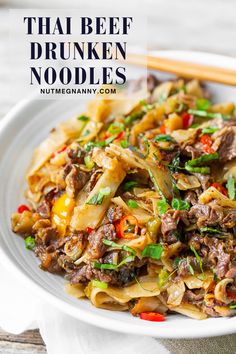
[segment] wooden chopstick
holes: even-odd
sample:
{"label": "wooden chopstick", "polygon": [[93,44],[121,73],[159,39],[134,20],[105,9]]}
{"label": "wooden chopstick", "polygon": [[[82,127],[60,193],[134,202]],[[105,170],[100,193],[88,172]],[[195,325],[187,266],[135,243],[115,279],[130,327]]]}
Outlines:
{"label": "wooden chopstick", "polygon": [[127,58],[127,63],[136,65],[141,66],[147,66],[148,68],[171,73],[181,77],[190,78],[197,78],[195,79],[210,81],[218,83],[236,86],[236,71],[234,70],[222,68],[189,62],[159,57],[149,56],[145,56],[141,54],[129,54]]}

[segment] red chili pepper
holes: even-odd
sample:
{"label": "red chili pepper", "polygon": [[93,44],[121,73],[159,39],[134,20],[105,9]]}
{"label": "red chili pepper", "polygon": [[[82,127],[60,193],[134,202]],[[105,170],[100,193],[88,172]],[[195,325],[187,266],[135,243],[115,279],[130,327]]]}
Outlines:
{"label": "red chili pepper", "polygon": [[202,148],[204,152],[208,154],[216,152],[212,148],[213,141],[210,136],[211,135],[205,134],[203,135],[202,135],[200,139],[200,143],[202,144]]}
{"label": "red chili pepper", "polygon": [[51,158],[53,158],[57,155],[55,154],[58,154],[66,150],[67,148],[67,146],[65,145],[60,149],[58,150],[54,153],[52,153]]}
{"label": "red chili pepper", "polygon": [[91,227],[87,227],[87,232],[90,234],[93,230]]}
{"label": "red chili pepper", "polygon": [[165,321],[165,319],[164,315],[156,312],[143,312],[141,313],[140,314],[140,319],[149,321],[160,322]]}
{"label": "red chili pepper", "polygon": [[118,238],[122,238],[120,228],[120,219],[119,221],[115,221],[114,224],[116,232]]}
{"label": "red chili pepper", "polygon": [[219,183],[218,182],[214,182],[214,183],[210,185],[213,186],[215,188],[221,193],[227,197],[228,197],[228,192],[226,188]]}
{"label": "red chili pepper", "polygon": [[125,132],[124,134],[124,132],[120,132],[117,136],[115,140],[115,141],[118,140],[125,138],[124,137]]}
{"label": "red chili pepper", "polygon": [[227,289],[227,293],[228,297],[232,299],[232,300],[236,300],[236,293],[232,291],[228,290]]}
{"label": "red chili pepper", "polygon": [[136,238],[138,233],[138,220],[132,215],[128,215],[126,216],[125,216],[120,220],[119,225],[116,226],[117,233],[117,237],[119,238],[130,239]]}
{"label": "red chili pepper", "polygon": [[184,113],[180,116],[182,117],[183,129],[187,129],[192,125],[194,118],[194,116],[190,114],[185,112],[186,113]]}
{"label": "red chili pepper", "polygon": [[112,136],[111,135],[111,134],[108,133],[106,134],[100,138],[100,141],[103,141]]}
{"label": "red chili pepper", "polygon": [[23,213],[25,211],[30,211],[29,207],[26,205],[23,204],[19,206],[17,210],[19,214],[20,212],[20,214]]}
{"label": "red chili pepper", "polygon": [[164,124],[161,126],[160,125],[160,129],[159,127],[161,133],[164,134],[166,134],[166,128]]}

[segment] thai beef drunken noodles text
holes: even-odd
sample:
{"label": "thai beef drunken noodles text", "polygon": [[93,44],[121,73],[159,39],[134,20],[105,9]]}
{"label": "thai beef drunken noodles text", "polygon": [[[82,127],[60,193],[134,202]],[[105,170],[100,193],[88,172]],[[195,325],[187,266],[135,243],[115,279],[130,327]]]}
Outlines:
{"label": "thai beef drunken noodles text", "polygon": [[66,291],[78,298],[88,297],[94,306],[106,309],[128,311],[144,320],[163,321],[166,313],[176,312],[197,319],[212,317],[236,315],[236,184],[236,112],[234,103],[214,103],[214,97],[196,80],[186,81],[179,79],[174,81],[160,82],[153,76],[148,76],[147,82],[141,79],[130,84],[127,90],[134,92],[122,99],[98,98],[91,102],[84,113],[60,124],[51,131],[47,139],[35,150],[27,176],[26,205],[20,205],[17,213],[12,214],[12,230],[24,237],[26,249],[32,249],[40,260],[40,267],[45,271],[64,274],[67,280]]}

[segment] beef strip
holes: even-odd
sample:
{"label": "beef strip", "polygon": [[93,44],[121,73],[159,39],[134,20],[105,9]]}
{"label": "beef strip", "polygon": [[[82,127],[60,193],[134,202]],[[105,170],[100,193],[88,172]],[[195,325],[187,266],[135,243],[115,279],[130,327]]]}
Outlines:
{"label": "beef strip", "polygon": [[88,180],[89,179],[89,175],[86,173],[82,171],[75,165],[71,165],[70,171],[67,175],[65,179],[66,185],[66,191],[69,197],[74,198],[78,193],[84,186]]}
{"label": "beef strip", "polygon": [[79,144],[77,147],[78,148],[71,148],[67,149],[67,154],[68,158],[67,159],[69,163],[69,165],[74,164],[79,164],[83,163],[86,152],[80,148]]}
{"label": "beef strip", "polygon": [[123,215],[123,211],[122,207],[113,205],[108,209],[107,213],[107,217],[110,223],[112,223],[116,221],[121,219]]}
{"label": "beef strip", "polygon": [[212,203],[211,205],[209,204],[196,204],[192,206],[189,212],[189,218],[192,219],[192,223],[197,223],[198,228],[206,227],[209,226],[218,225],[221,220],[222,222],[223,216],[224,218],[223,208],[220,206]]}
{"label": "beef strip", "polygon": [[50,215],[52,204],[53,201],[56,196],[62,192],[57,188],[54,188],[47,192],[38,206],[36,211],[39,213],[42,218],[50,218]]}
{"label": "beef strip", "polygon": [[61,273],[62,269],[58,263],[59,251],[57,251],[50,253],[47,252],[45,247],[43,246],[37,246],[35,250],[35,254],[40,258],[41,262],[41,268],[51,273]]}
{"label": "beef strip", "polygon": [[216,136],[215,141],[212,147],[216,151],[218,151],[219,155],[219,160],[222,162],[226,162],[236,157],[236,127],[232,126],[234,127],[226,127],[216,133]]}
{"label": "beef strip", "polygon": [[93,268],[92,264],[91,263],[89,264],[83,265],[78,269],[70,274],[67,278],[69,279],[72,284],[85,283],[86,283],[90,280],[94,279],[105,282],[110,283],[112,280],[114,276],[111,271],[97,269]]}
{"label": "beef strip", "polygon": [[221,223],[221,226],[228,228],[231,228],[235,226],[236,224],[236,209],[234,208],[224,209],[225,213],[225,217],[223,219]]}
{"label": "beef strip", "polygon": [[176,232],[177,232],[178,223],[180,219],[180,211],[172,209],[169,210],[161,216],[161,222],[162,222],[161,226],[161,230],[163,237],[164,241],[168,243],[169,244],[176,242],[177,240]]}
{"label": "beef strip", "polygon": [[205,245],[207,246],[209,250],[207,256],[208,261],[212,264],[211,265],[215,267],[216,273],[218,278],[223,278],[226,274],[229,269],[230,258],[230,254],[225,252],[225,247],[224,242],[215,238],[211,238],[207,236],[205,236],[203,240]]}
{"label": "beef strip", "polygon": [[88,239],[89,243],[88,248],[88,252],[93,259],[97,259],[102,257],[106,251],[107,247],[103,242],[104,238],[112,241],[116,239],[116,233],[115,228],[113,224],[107,224],[102,226],[101,226],[96,230],[92,231],[89,235]]}
{"label": "beef strip", "polygon": [[184,201],[185,200],[189,203],[191,204],[189,205],[194,205],[198,203],[198,198],[197,194],[193,191],[192,190],[188,190],[188,192],[187,190],[184,197]]}
{"label": "beef strip", "polygon": [[189,303],[199,305],[203,302],[204,296],[204,290],[202,289],[197,293],[192,290],[186,290],[184,296],[183,300],[188,302]]}

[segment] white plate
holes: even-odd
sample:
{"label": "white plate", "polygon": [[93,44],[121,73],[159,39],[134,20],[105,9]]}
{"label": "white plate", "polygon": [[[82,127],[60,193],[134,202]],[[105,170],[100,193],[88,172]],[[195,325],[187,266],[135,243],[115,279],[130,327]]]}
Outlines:
{"label": "white plate", "polygon": [[[64,291],[64,278],[44,272],[38,268],[38,261],[34,254],[26,250],[22,239],[11,232],[10,221],[11,214],[22,201],[24,186],[24,176],[34,147],[38,145],[47,135],[51,128],[57,123],[83,111],[83,102],[67,101],[32,100],[20,103],[5,117],[0,126],[0,171],[1,175],[0,194],[0,259],[8,269],[13,271],[29,289],[63,311],[74,317],[97,326],[121,332],[152,336],[162,338],[187,338],[215,336],[236,332],[236,318],[213,318],[201,321],[194,320],[180,315],[169,315],[166,322],[159,323],[144,321],[134,317],[128,313],[109,311],[95,308],[87,300],[78,300],[67,295]],[[236,69],[236,59],[202,53],[165,51],[167,52],[158,52],[158,55],[179,59],[196,61],[211,65],[217,65]],[[210,84],[209,88],[214,93],[217,100],[236,100],[236,88]]]}

